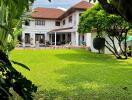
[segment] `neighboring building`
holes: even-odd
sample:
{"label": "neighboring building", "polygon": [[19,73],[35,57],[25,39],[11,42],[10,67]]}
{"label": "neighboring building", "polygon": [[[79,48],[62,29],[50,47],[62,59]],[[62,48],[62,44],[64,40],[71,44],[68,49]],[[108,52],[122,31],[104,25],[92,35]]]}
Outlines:
{"label": "neighboring building", "polygon": [[40,8],[40,7],[33,10],[33,13],[31,14],[31,18],[26,20],[23,25],[22,41],[23,47],[29,47],[44,46],[48,44],[55,45],[62,45],[70,43],[73,46],[79,46],[85,43],[86,45],[86,46],[90,47],[92,46],[91,37],[92,39],[91,33],[89,33],[82,35],[77,32],[79,21],[79,20],[81,13],[87,9],[91,8],[94,5],[90,3],[85,1],[82,1],[72,7],[66,11],[60,10],[62,9],[50,8]]}

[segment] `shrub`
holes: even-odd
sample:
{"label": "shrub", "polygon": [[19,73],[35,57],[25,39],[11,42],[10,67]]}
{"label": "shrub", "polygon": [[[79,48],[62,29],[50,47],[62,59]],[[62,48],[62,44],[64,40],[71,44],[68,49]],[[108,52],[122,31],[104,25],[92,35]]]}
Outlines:
{"label": "shrub", "polygon": [[98,51],[101,52],[99,51],[105,47],[105,38],[101,37],[97,37],[93,39],[93,45],[96,50],[100,50]]}

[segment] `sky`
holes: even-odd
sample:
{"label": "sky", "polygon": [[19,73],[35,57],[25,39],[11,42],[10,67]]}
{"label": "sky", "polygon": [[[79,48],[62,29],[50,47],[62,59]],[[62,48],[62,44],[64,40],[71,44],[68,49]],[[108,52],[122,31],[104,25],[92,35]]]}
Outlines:
{"label": "sky", "polygon": [[65,8],[67,9],[73,5],[74,5],[80,1],[82,0],[52,0],[52,2],[50,2],[47,0],[36,0],[33,6],[33,8],[39,7],[43,7],[54,8],[60,7]]}

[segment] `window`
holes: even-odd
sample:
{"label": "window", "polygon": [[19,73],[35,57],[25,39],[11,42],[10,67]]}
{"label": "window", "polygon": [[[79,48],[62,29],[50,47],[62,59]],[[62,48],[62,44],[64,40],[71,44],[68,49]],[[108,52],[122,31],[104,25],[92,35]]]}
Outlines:
{"label": "window", "polygon": [[56,26],[60,26],[60,22],[58,21],[56,21],[55,24]]}
{"label": "window", "polygon": [[69,23],[72,23],[72,16],[70,16],[69,19]]}
{"label": "window", "polygon": [[43,34],[35,34],[35,40],[37,43],[37,40],[40,44],[44,44],[45,42],[45,35]]}
{"label": "window", "polygon": [[26,20],[25,22],[25,26],[30,26],[30,20]]}
{"label": "window", "polygon": [[63,25],[65,25],[65,20],[63,20]]}
{"label": "window", "polygon": [[45,20],[40,19],[36,19],[35,21],[35,25],[40,25],[44,26],[45,24]]}

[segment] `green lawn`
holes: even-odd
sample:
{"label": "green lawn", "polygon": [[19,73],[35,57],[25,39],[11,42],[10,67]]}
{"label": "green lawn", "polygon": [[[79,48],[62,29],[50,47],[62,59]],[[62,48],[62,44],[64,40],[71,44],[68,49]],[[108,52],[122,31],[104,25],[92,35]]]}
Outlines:
{"label": "green lawn", "polygon": [[87,50],[79,49],[59,49],[57,50],[14,50],[11,54],[11,59],[22,63],[28,66],[31,70],[32,71],[27,71],[27,70],[17,66],[17,69],[23,73],[27,78],[33,81],[38,87],[38,92],[36,95],[35,99],[38,100],[38,98],[49,100],[82,100],[132,100],[132,59],[127,60],[125,61],[117,60],[113,57],[109,55],[97,54],[92,53],[85,51]]}

